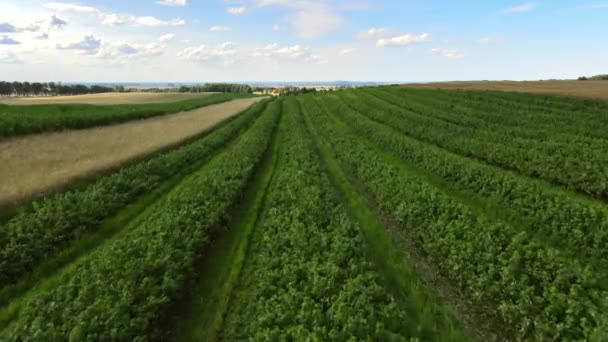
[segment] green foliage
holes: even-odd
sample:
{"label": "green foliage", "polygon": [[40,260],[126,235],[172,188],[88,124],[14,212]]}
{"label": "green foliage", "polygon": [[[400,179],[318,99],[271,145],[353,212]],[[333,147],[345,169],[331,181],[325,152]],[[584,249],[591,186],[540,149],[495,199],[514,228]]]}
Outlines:
{"label": "green foliage", "polygon": [[183,101],[168,103],[142,104],[102,105],[70,104],[59,104],[20,106],[0,106],[0,138],[4,137],[59,130],[84,128],[145,118],[184,111],[248,96],[239,94],[214,94],[207,96]]}
{"label": "green foliage", "polygon": [[596,75],[589,78],[591,80],[608,80],[608,74],[604,74],[600,75]]}
{"label": "green foliage", "polygon": [[[382,211],[399,223],[407,237],[417,243],[434,261],[441,271],[462,287],[476,303],[499,312],[506,325],[512,329],[518,338],[540,340],[602,340],[606,338],[607,309],[604,268],[600,267],[606,246],[604,228],[594,227],[600,207],[585,209],[587,202],[559,195],[525,179],[519,184],[519,177],[445,152],[406,138],[400,139],[398,134],[377,124],[373,125],[365,116],[393,124],[406,122],[398,114],[397,109],[390,111],[381,106],[382,102],[374,101],[358,92],[356,96],[350,96],[342,104],[326,97],[308,97],[306,101],[311,109],[315,125],[329,141],[340,161],[373,195]],[[535,223],[531,226],[515,224],[456,196],[429,180],[429,176],[387,157],[382,150],[386,149],[455,185],[470,188],[484,196],[504,197],[504,207],[512,207]],[[588,246],[594,248],[584,259],[576,253],[576,242],[556,248],[545,240],[550,233],[584,240]],[[586,229],[594,235],[587,240],[576,229]],[[567,208],[576,216],[571,217],[560,210]],[[434,126],[426,125],[422,129],[432,130]],[[359,134],[353,134],[349,127],[354,127]],[[524,193],[529,183],[531,194]],[[343,121],[337,125],[334,115]],[[469,140],[474,143],[476,136],[470,136]]]}
{"label": "green foliage", "polygon": [[317,92],[316,88],[298,87],[285,87],[283,88],[279,88],[279,93],[284,96],[297,95],[299,95],[311,93],[315,93]]}
{"label": "green foliage", "polygon": [[253,89],[248,85],[242,84],[220,83],[206,83],[199,86],[181,86],[178,91],[181,92],[190,92],[194,93],[207,92],[238,93],[245,94],[253,93]]}
{"label": "green foliage", "polygon": [[280,136],[279,161],[275,176],[269,190],[262,220],[254,230],[250,248],[250,257],[246,262],[239,293],[231,304],[222,338],[229,341],[250,339],[258,341],[269,340],[319,341],[380,340],[405,340],[428,333],[419,331],[416,324],[385,290],[379,277],[365,257],[363,242],[359,229],[350,222],[316,154],[295,100],[292,96],[285,100]]}
{"label": "green foliage", "polygon": [[[531,95],[520,96],[517,104],[499,108],[495,105],[489,106],[475,104],[477,100],[471,100],[446,92],[409,90],[405,91],[380,88],[353,92],[364,101],[365,110],[380,110],[400,118],[395,127],[414,138],[440,146],[453,152],[532,177],[537,177],[592,196],[608,199],[608,155],[605,141],[573,132],[585,131],[590,125],[605,130],[597,135],[606,136],[608,129],[605,111],[597,111],[595,101],[588,104],[578,100],[580,106],[589,110],[586,114],[573,118],[571,113],[550,114],[538,119],[537,105],[521,101]],[[574,128],[560,128],[565,124],[561,119],[567,115]],[[508,116],[520,123],[494,123]],[[522,122],[526,122],[526,127],[522,127]],[[608,106],[597,105],[602,109]]]}
{"label": "green foliage", "polygon": [[95,85],[90,86],[74,84],[69,85],[52,82],[47,83],[33,82],[10,82],[0,81],[0,96],[4,96],[17,95],[21,96],[60,95],[73,95],[90,94],[105,93],[114,91],[114,88],[105,86]]}
{"label": "green foliage", "polygon": [[198,162],[203,161],[247,128],[264,108],[265,104],[261,103],[224,125],[214,130],[206,136],[180,148],[160,155],[100,178],[86,187],[69,191],[35,202],[32,209],[19,214],[0,226],[0,288],[15,282],[21,276],[33,270],[41,261],[52,256],[63,249],[72,241],[85,234],[97,230],[104,220],[141,196],[162,184],[165,180]]}
{"label": "green foliage", "polygon": [[0,339],[15,340],[35,339],[49,341],[65,340],[69,338],[77,340],[101,340],[142,341],[154,336],[155,324],[183,287],[186,279],[193,270],[193,261],[205,246],[209,236],[215,230],[221,229],[229,208],[234,205],[254,171],[268,145],[279,117],[279,106],[276,101],[269,104],[265,112],[239,139],[188,179],[149,210],[143,220],[130,227],[123,236],[104,245],[86,258],[72,272],[64,273],[60,285],[47,292],[38,294],[29,301],[9,328],[1,333]]}
{"label": "green foliage", "polygon": [[416,140],[403,134],[397,129],[401,123],[400,118],[387,112],[368,109],[360,99],[342,94],[341,96],[323,97],[323,104],[327,110],[346,124],[355,132],[373,142],[381,149],[392,152],[402,160],[419,169],[421,173],[433,175],[451,189],[468,191],[464,196],[475,199],[477,203],[497,203],[497,209],[503,217],[516,217],[519,224],[526,224],[534,227],[536,234],[555,246],[559,246],[600,269],[608,266],[608,249],[602,247],[608,244],[608,211],[603,204],[590,201],[583,201],[570,193],[554,189],[541,181],[519,176],[499,168],[487,165]]}

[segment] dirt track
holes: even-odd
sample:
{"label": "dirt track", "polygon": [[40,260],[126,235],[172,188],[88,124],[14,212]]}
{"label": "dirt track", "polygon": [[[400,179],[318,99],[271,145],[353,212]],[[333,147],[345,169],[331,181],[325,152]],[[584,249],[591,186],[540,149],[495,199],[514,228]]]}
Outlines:
{"label": "dirt track", "polygon": [[224,120],[242,111],[263,98],[247,98],[226,102],[172,115],[89,129],[68,131],[15,138],[0,142],[0,204],[9,205],[38,196],[66,185],[75,180],[105,170],[117,167],[134,158],[155,152],[163,148],[177,144],[206,130]]}
{"label": "dirt track", "polygon": [[450,82],[425,83],[415,84],[406,84],[403,86],[422,88],[463,89],[514,91],[535,93],[553,95],[558,95],[597,99],[608,100],[608,81],[593,81],[559,80],[557,81],[472,81]]}
{"label": "dirt track", "polygon": [[101,94],[92,94],[68,96],[40,97],[28,97],[0,98],[0,103],[15,105],[57,104],[78,103],[106,105],[121,104],[163,103],[164,102],[171,102],[190,99],[213,94],[213,93],[123,93],[103,93]]}

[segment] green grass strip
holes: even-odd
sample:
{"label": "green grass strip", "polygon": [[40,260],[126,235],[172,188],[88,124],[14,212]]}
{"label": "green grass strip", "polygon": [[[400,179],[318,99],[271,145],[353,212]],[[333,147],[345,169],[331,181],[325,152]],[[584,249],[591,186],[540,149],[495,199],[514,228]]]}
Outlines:
{"label": "green grass strip", "polygon": [[[248,251],[250,237],[261,217],[269,188],[275,173],[278,157],[279,144],[277,144],[279,132],[275,132],[272,142],[262,162],[261,168],[256,174],[240,205],[231,216],[236,219],[230,225],[230,230],[223,232],[213,244],[212,250],[205,256],[201,266],[197,271],[200,275],[192,292],[191,302],[187,306],[183,315],[175,322],[174,337],[175,341],[216,341],[220,332],[230,301],[231,294],[239,279]],[[280,130],[280,121],[277,130]]]}
{"label": "green grass strip", "polygon": [[374,264],[385,279],[396,297],[405,304],[409,315],[427,329],[436,333],[437,341],[466,341],[470,340],[456,319],[453,311],[431,294],[408,262],[408,258],[395,246],[382,221],[371,208],[365,198],[349,180],[347,176],[333,156],[332,147],[320,135],[315,129],[308,112],[304,109],[302,112],[309,130],[332,181],[342,196],[349,213],[359,224],[366,239],[368,250]]}

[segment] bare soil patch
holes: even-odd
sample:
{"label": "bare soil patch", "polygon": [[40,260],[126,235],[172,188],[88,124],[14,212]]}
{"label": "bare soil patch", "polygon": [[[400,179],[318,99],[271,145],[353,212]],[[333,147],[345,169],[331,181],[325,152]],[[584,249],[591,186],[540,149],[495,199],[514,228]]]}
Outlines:
{"label": "bare soil patch", "polygon": [[131,104],[154,103],[172,102],[191,99],[212,94],[210,91],[209,93],[113,93],[91,94],[67,96],[30,97],[14,97],[0,98],[0,103],[15,105],[55,104],[79,103],[84,104],[113,105],[111,104]]}
{"label": "bare soil patch", "polygon": [[77,130],[26,136],[0,141],[0,205],[12,205],[28,199],[38,197],[69,184],[74,181],[107,170],[116,168],[129,161],[180,143],[209,129],[224,120],[239,113],[264,98],[259,97],[234,100],[172,115],[89,129]]}
{"label": "bare soil patch", "polygon": [[470,81],[448,82],[405,84],[406,87],[426,88],[486,90],[513,91],[553,95],[557,95],[595,99],[608,100],[608,81],[596,80],[581,81],[571,80],[557,80],[555,81]]}

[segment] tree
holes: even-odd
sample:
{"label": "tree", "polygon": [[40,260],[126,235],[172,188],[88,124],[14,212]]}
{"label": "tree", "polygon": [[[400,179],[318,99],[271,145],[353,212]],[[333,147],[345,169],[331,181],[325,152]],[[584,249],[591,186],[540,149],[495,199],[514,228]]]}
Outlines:
{"label": "tree", "polygon": [[40,95],[43,93],[44,87],[42,84],[43,83],[35,82],[31,84],[31,93],[33,93],[35,95]]}
{"label": "tree", "polygon": [[[47,83],[35,82],[12,82],[0,81],[0,96],[9,96],[15,94],[20,96],[43,95],[72,95],[110,92],[114,91],[115,88],[98,85],[87,86],[82,84],[66,85],[60,83],[51,82]],[[126,91],[121,85],[119,89]]]}
{"label": "tree", "polygon": [[48,86],[49,92],[53,95],[57,95],[57,84],[56,86],[55,82],[49,82]]}
{"label": "tree", "polygon": [[201,86],[197,87],[200,91],[209,92],[218,92],[239,93],[251,93],[253,92],[252,88],[248,85],[240,84],[218,83],[206,83]]}
{"label": "tree", "polygon": [[10,96],[13,92],[13,85],[9,82],[0,81],[0,95],[3,96]]}
{"label": "tree", "polygon": [[28,96],[32,94],[32,90],[31,83],[27,82],[23,82],[22,85],[22,89],[23,95]]}
{"label": "tree", "polygon": [[18,95],[23,95],[23,87],[22,83],[18,82],[13,82],[12,84],[13,92]]}

